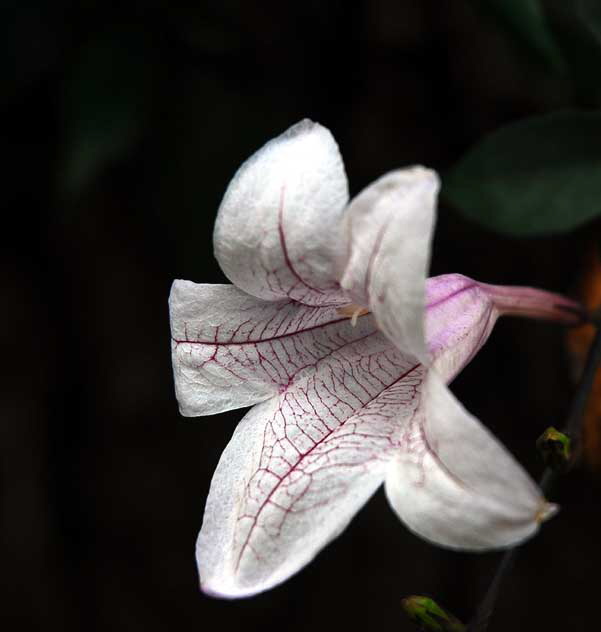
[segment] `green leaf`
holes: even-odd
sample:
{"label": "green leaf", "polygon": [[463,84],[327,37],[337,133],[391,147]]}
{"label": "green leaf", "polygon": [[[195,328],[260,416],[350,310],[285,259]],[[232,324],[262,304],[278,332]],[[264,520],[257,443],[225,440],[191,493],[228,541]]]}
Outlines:
{"label": "green leaf", "polygon": [[138,32],[116,31],[93,40],[85,46],[66,80],[62,114],[65,140],[58,183],[60,192],[69,197],[76,196],[82,192],[106,166],[122,157],[136,142],[147,119],[149,112],[152,72],[152,49],[147,41]]}
{"label": "green leaf", "polygon": [[537,57],[558,71],[564,70],[566,65],[559,47],[549,26],[542,4],[540,0],[475,0],[474,4],[480,11],[491,13],[505,29],[509,33],[533,53]]}
{"label": "green leaf", "polygon": [[474,147],[443,178],[442,196],[466,216],[497,232],[518,236],[551,234],[568,231],[601,214],[601,113],[592,112],[565,111],[527,119],[500,129],[485,138]]}

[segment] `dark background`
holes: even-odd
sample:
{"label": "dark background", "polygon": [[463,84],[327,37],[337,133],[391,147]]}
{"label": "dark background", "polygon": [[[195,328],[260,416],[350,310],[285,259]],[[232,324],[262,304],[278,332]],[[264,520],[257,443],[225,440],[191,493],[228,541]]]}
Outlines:
{"label": "dark background", "polygon": [[[413,629],[400,610],[402,596],[429,593],[467,620],[485,589],[500,555],[463,555],[432,547],[406,532],[379,491],[343,534],[298,575],[266,594],[237,602],[217,601],[199,593],[193,550],[211,475],[242,411],[189,421],[178,416],[171,375],[167,298],[172,279],[225,282],[212,255],[212,225],[222,193],[238,165],[266,141],[306,115],[329,127],[340,144],[353,194],[385,171],[419,162],[443,171],[486,133],[511,120],[564,107],[593,105],[594,95],[540,59],[477,2],[427,0],[352,2],[226,2],[198,2],[193,10],[174,9],[166,2],[110,3],[26,2],[1,10],[4,179],[4,298],[0,321],[6,357],[1,406],[0,619],[8,630],[160,631],[189,629],[298,630],[343,630]],[[502,595],[491,630],[594,629],[598,626],[601,510],[601,487],[593,474],[583,468],[567,476],[555,495],[563,509],[523,551]],[[454,391],[503,441],[536,477],[541,471],[533,446],[542,429],[563,419],[573,387],[565,351],[564,329],[551,325],[507,319],[498,325],[489,343],[455,383]],[[562,237],[514,240],[489,234],[442,204],[434,248],[432,273],[460,272],[487,282],[532,285],[569,293],[576,287],[586,246],[596,226]]]}

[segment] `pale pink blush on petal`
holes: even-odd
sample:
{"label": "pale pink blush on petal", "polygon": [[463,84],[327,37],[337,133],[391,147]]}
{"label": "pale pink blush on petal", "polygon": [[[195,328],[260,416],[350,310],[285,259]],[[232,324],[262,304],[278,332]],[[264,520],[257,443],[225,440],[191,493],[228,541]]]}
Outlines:
{"label": "pale pink blush on petal", "polygon": [[480,284],[462,275],[450,274],[429,278],[426,283],[426,300],[425,327],[427,344],[431,359],[431,365],[446,382],[450,382],[472,359],[488,338],[499,315],[492,301],[485,291],[481,289]]}
{"label": "pale pink blush on petal", "polygon": [[498,286],[481,283],[459,274],[448,274],[428,279],[426,283],[426,301],[425,326],[427,343],[432,365],[447,383],[466,366],[487,340],[498,318],[503,315],[527,317],[532,319],[549,320],[564,324],[575,324],[582,322],[583,310],[579,304],[558,294],[532,288],[511,286]]}
{"label": "pale pink blush on petal", "polygon": [[552,321],[568,325],[575,325],[582,324],[586,316],[582,305],[561,295],[536,288],[526,287],[503,286],[480,283],[481,287],[494,303],[500,315],[520,316]]}

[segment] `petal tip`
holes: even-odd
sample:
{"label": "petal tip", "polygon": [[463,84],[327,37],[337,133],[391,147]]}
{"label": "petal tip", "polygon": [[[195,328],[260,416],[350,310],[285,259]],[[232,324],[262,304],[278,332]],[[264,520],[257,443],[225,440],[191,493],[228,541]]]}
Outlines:
{"label": "petal tip", "polygon": [[437,194],[441,185],[440,177],[436,171],[428,167],[419,164],[393,171],[390,175],[405,182],[410,182],[426,189],[431,190],[432,194]]}
{"label": "petal tip", "polygon": [[239,597],[244,595],[231,594],[233,593],[225,591],[221,590],[218,590],[207,584],[200,581],[199,585],[201,592],[207,596],[213,598],[225,600],[231,600]]}
{"label": "petal tip", "polygon": [[548,501],[544,500],[538,510],[535,517],[536,523],[539,525],[553,517],[558,513],[559,509],[558,505],[554,503],[549,503]]}
{"label": "petal tip", "polygon": [[179,403],[178,408],[180,416],[187,418],[190,418],[200,416],[199,413],[185,405],[186,404]]}
{"label": "petal tip", "polygon": [[311,131],[317,127],[322,127],[320,124],[307,117],[302,119],[288,128],[285,133],[286,135],[293,136],[306,131]]}
{"label": "petal tip", "polygon": [[224,600],[232,600],[249,598],[257,595],[274,586],[272,585],[263,586],[261,585],[250,588],[243,588],[235,581],[233,577],[225,580],[223,579],[215,581],[200,581],[199,586],[202,593],[209,597]]}
{"label": "petal tip", "polygon": [[440,186],[440,178],[437,172],[431,168],[420,165],[416,165],[410,169],[416,177],[420,177],[432,184],[438,187]]}
{"label": "petal tip", "polygon": [[280,136],[275,138],[276,141],[291,141],[303,136],[309,136],[313,134],[320,135],[324,135],[330,141],[336,144],[332,134],[328,128],[313,120],[308,118],[304,118],[291,126],[283,132]]}
{"label": "petal tip", "polygon": [[180,279],[174,279],[171,284],[168,302],[170,306],[179,301],[185,299],[186,294],[200,285],[188,280]]}

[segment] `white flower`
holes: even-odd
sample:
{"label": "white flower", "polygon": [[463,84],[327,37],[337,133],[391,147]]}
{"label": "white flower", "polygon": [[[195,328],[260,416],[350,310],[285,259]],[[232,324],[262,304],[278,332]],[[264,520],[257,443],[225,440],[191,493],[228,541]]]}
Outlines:
{"label": "white flower", "polygon": [[266,145],[241,166],[228,188],[217,216],[214,241],[216,257],[233,285],[209,285],[175,280],[170,299],[175,389],[183,416],[207,415],[253,405],[238,426],[215,471],[197,544],[197,559],[203,591],[222,597],[244,597],[271,588],[299,570],[347,526],[348,522],[383,482],[393,510],[411,530],[433,542],[452,548],[478,550],[512,545],[532,535],[552,510],[528,475],[486,429],[460,405],[446,386],[485,342],[498,315],[511,312],[570,321],[574,304],[556,295],[537,290],[488,286],[455,274],[426,280],[438,185],[436,173],[420,167],[394,171],[379,179],[348,204],[347,182],[338,148],[328,129],[304,120]]}

